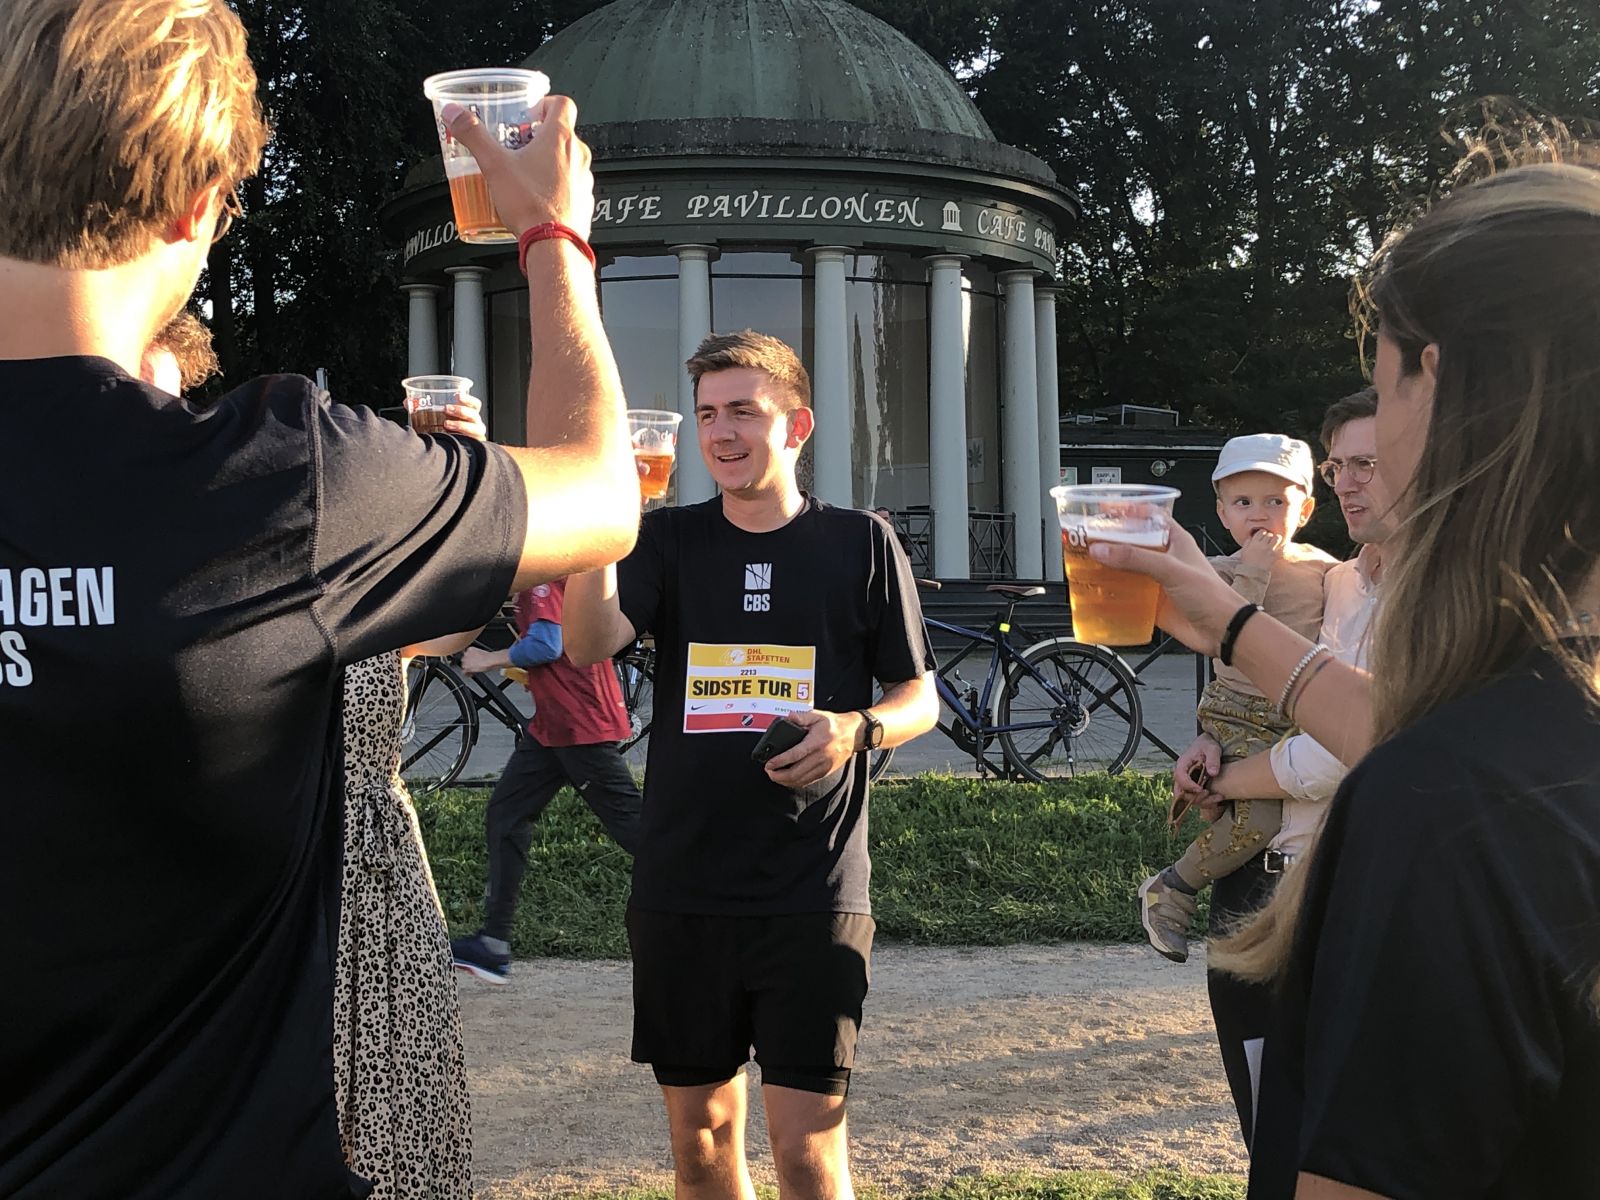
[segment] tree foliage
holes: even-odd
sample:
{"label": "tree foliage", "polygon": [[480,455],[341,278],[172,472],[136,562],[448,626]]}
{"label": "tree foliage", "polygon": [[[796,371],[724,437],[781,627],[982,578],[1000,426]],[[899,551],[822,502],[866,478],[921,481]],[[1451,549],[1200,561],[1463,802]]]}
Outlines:
{"label": "tree foliage", "polygon": [[1192,419],[1232,427],[1289,424],[1310,431],[1323,404],[1362,383],[1347,305],[1351,279],[1389,229],[1451,172],[1463,140],[1482,123],[1484,97],[1503,97],[1527,109],[1578,120],[1600,116],[1600,6],[1582,2],[1524,3],[1471,0],[946,0],[933,34],[923,29],[930,5],[866,0],[862,5],[896,25],[963,77],[998,137],[1043,157],[1082,199],[1085,219],[1063,242],[1062,398],[1075,407],[1124,402],[1173,406]]}
{"label": "tree foliage", "polygon": [[[1271,425],[1311,429],[1325,401],[1362,384],[1346,301],[1352,277],[1389,228],[1447,175],[1491,95],[1571,119],[1600,118],[1600,4],[1578,0],[861,0],[859,5],[897,27],[962,78],[998,137],[1043,157],[1082,200],[1084,220],[1064,238],[1060,344],[1063,401],[1073,408],[1120,402],[1160,404],[1226,428]],[[328,368],[341,399],[386,405],[405,362],[396,254],[379,233],[376,214],[417,161],[437,151],[421,78],[459,65],[519,62],[554,30],[601,6],[598,0],[461,0],[448,6],[397,0],[233,0],[246,23],[275,137],[262,174],[242,189],[247,218],[213,253],[205,288],[229,382],[265,370]]]}

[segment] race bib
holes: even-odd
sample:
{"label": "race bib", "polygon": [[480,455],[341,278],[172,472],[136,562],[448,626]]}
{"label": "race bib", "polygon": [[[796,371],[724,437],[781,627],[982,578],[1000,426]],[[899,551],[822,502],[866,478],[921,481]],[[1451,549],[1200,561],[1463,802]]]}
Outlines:
{"label": "race bib", "polygon": [[690,643],[688,647],[683,731],[687,733],[760,732],[782,716],[814,707],[816,649],[811,647]]}

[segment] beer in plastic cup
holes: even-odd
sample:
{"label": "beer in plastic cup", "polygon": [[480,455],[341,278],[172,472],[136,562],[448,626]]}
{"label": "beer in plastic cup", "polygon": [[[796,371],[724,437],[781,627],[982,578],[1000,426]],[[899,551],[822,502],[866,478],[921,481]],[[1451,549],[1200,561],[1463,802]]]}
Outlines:
{"label": "beer in plastic cup", "polygon": [[635,457],[640,469],[641,498],[646,501],[663,499],[666,495],[675,463],[675,450],[681,414],[662,410],[628,410],[627,415]]}
{"label": "beer in plastic cup", "polygon": [[535,126],[534,111],[549,92],[550,80],[542,72],[513,68],[478,68],[436,74],[424,80],[424,92],[433,105],[445,171],[452,200],[457,234],[462,242],[480,244],[516,242],[516,237],[504,224],[495,209],[476,158],[451,133],[439,115],[444,104],[454,101],[476,114],[482,125],[506,147],[514,150],[526,144]]}
{"label": "beer in plastic cup", "polygon": [[1176,489],[1155,486],[1085,485],[1056,487],[1050,491],[1057,506],[1075,637],[1082,642],[1115,646],[1142,645],[1152,640],[1160,586],[1147,575],[1114,569],[1093,559],[1087,551],[1096,542],[1127,544],[1164,551],[1168,545],[1170,516],[1179,493]]}
{"label": "beer in plastic cup", "polygon": [[404,403],[411,429],[421,434],[444,433],[447,416],[446,406],[453,403],[461,403],[470,392],[473,381],[465,377],[450,375],[414,376],[403,380],[402,385],[405,391]]}

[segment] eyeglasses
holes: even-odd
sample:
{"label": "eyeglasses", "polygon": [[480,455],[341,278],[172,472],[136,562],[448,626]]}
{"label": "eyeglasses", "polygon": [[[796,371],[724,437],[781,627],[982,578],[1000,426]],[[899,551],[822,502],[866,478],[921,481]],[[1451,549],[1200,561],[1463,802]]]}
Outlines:
{"label": "eyeglasses", "polygon": [[222,201],[222,208],[213,233],[212,244],[216,244],[226,235],[235,219],[243,216],[243,208],[236,191],[231,188]]}
{"label": "eyeglasses", "polygon": [[1318,473],[1329,487],[1335,487],[1342,471],[1348,470],[1352,482],[1357,485],[1364,485],[1370,482],[1374,476],[1377,459],[1371,456],[1353,456],[1347,460],[1327,459],[1318,468]]}

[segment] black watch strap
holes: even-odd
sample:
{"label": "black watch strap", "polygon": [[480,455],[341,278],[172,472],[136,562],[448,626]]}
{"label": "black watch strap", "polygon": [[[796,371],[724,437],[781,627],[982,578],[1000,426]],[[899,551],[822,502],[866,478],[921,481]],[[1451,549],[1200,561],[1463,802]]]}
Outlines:
{"label": "black watch strap", "polygon": [[871,713],[870,709],[856,710],[863,720],[864,750],[870,751],[877,750],[881,745],[883,734],[883,727],[881,722]]}

